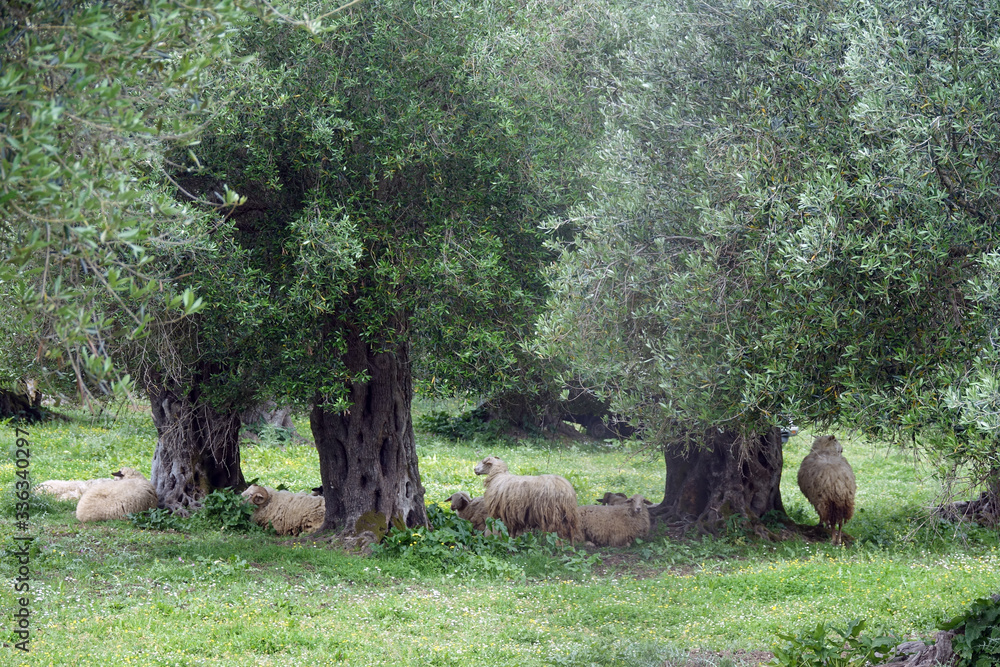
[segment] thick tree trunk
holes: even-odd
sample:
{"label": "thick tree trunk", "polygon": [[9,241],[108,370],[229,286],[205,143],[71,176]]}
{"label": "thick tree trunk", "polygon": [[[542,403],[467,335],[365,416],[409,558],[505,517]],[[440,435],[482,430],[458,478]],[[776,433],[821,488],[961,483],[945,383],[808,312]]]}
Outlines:
{"label": "thick tree trunk", "polygon": [[37,393],[34,397],[8,390],[0,390],[0,417],[31,423],[43,420],[43,413],[40,405],[41,395]]}
{"label": "thick tree trunk", "polygon": [[345,362],[352,377],[368,376],[366,381],[352,380],[348,382],[351,407],[343,412],[328,412],[319,400],[311,412],[311,427],[319,455],[321,477],[326,507],[326,518],[322,530],[353,531],[358,518],[368,512],[382,513],[390,522],[401,521],[410,527],[427,524],[424,493],[419,474],[411,411],[413,390],[408,345],[402,342],[393,352],[373,352],[354,330],[348,334]]}
{"label": "thick tree trunk", "polygon": [[199,399],[197,390],[185,394],[163,387],[153,387],[149,392],[153,421],[159,435],[152,463],[151,480],[155,487],[161,507],[183,512],[199,507],[201,498],[212,490],[228,487],[240,492],[247,486],[240,467],[239,434],[241,423],[238,412],[218,413]]}
{"label": "thick tree trunk", "polygon": [[742,456],[736,434],[711,428],[702,442],[692,442],[687,455],[682,455],[671,449],[665,450],[666,470],[665,496],[663,502],[653,510],[654,515],[663,519],[697,522],[713,530],[730,516],[739,515],[757,521],[769,511],[785,513],[781,499],[780,486],[783,458],[780,429],[774,428],[757,439]]}

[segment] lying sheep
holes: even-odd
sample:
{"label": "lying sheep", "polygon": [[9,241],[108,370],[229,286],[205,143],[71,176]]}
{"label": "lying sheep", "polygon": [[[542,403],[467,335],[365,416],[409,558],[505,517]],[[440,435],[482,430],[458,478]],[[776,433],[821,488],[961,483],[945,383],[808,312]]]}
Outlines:
{"label": "lying sheep", "polygon": [[842,454],[843,448],[834,435],[828,435],[815,438],[810,451],[800,466],[797,477],[798,484],[802,492],[817,511],[821,523],[830,529],[832,536],[831,540],[834,545],[842,544],[843,524],[852,518],[854,511],[854,501],[856,490],[856,482],[852,467]]}
{"label": "lying sheep", "polygon": [[[606,492],[603,497],[597,500],[597,504],[610,506],[617,505],[623,505],[628,503],[632,500],[623,493],[617,492]],[[653,503],[644,497],[643,501],[646,506],[651,506]]]}
{"label": "lying sheep", "polygon": [[559,536],[572,542],[579,541],[583,538],[579,523],[576,492],[569,481],[558,475],[519,476],[509,473],[506,463],[497,457],[489,456],[475,466],[475,474],[486,475],[484,499],[487,515],[503,521],[512,537],[530,530],[539,530],[543,532],[556,532]]}
{"label": "lying sheep", "polygon": [[621,547],[630,545],[635,539],[646,536],[651,528],[651,521],[646,499],[641,494],[636,494],[621,504],[582,506],[578,507],[578,514],[582,531],[587,541],[591,542],[596,546],[604,546]]}
{"label": "lying sheep", "polygon": [[131,468],[124,468],[113,474],[116,479],[106,480],[97,480],[84,491],[76,508],[76,516],[79,521],[84,522],[119,519],[125,519],[128,514],[140,512],[158,507],[158,499],[153,484],[138,471]]}
{"label": "lying sheep", "polygon": [[323,497],[305,493],[296,493],[253,484],[240,495],[256,507],[252,516],[254,522],[265,527],[270,524],[279,535],[295,535],[313,533],[322,526],[325,516],[325,502]]}
{"label": "lying sheep", "polygon": [[488,515],[486,509],[484,497],[480,497],[472,498],[467,492],[461,491],[452,495],[449,499],[451,505],[451,509],[460,517],[470,521],[475,529],[481,531],[485,531],[485,521]]}
{"label": "lying sheep", "polygon": [[48,494],[54,496],[58,500],[78,500],[89,487],[96,483],[104,481],[113,481],[97,479],[98,480],[49,480],[38,484],[35,488],[36,492]]}
{"label": "lying sheep", "polygon": [[133,476],[138,475],[143,476],[132,468],[123,468],[111,478],[102,478],[87,480],[49,480],[38,484],[35,488],[35,492],[53,495],[58,500],[79,500],[88,488],[98,483],[112,481],[126,474]]}

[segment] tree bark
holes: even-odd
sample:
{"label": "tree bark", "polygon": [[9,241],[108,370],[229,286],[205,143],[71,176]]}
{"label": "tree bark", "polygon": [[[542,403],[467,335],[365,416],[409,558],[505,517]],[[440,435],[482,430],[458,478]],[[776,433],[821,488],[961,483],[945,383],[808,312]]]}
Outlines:
{"label": "tree bark", "polygon": [[654,515],[663,519],[697,522],[711,529],[718,526],[730,516],[739,515],[757,521],[771,510],[785,515],[780,492],[780,481],[783,464],[783,456],[780,429],[774,428],[757,438],[742,455],[735,433],[710,429],[703,437],[703,443],[691,442],[687,456],[672,448],[665,450],[666,471],[665,494],[664,501],[653,509]]}
{"label": "tree bark", "polygon": [[200,506],[200,500],[212,490],[228,487],[241,492],[247,486],[240,467],[239,436],[241,422],[238,412],[219,413],[202,401],[196,389],[186,393],[160,386],[149,389],[153,421],[159,435],[152,463],[151,480],[156,490],[160,506],[183,513]]}
{"label": "tree bark", "polygon": [[32,423],[42,421],[43,415],[40,404],[41,398],[40,393],[34,397],[8,390],[0,390],[0,418],[11,418],[17,421]]}
{"label": "tree bark", "polygon": [[347,334],[347,349],[344,359],[351,377],[356,378],[348,381],[350,408],[343,412],[329,412],[318,399],[311,413],[310,422],[319,456],[321,477],[327,517],[321,530],[352,531],[358,519],[367,512],[379,512],[391,522],[400,521],[410,527],[427,524],[423,487],[420,480],[411,410],[413,392],[408,343],[400,343],[391,351],[376,352],[353,330]]}

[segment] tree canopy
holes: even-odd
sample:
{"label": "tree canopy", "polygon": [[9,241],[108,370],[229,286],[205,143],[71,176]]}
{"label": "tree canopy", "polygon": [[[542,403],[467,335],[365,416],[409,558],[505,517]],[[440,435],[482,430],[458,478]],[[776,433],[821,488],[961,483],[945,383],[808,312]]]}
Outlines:
{"label": "tree canopy", "polygon": [[748,452],[757,434],[788,420],[842,427],[887,441],[919,442],[964,464],[971,459],[993,466],[992,483],[996,484],[996,431],[985,414],[996,403],[995,296],[998,149],[995,33],[1000,17],[992,3],[796,4],[682,3],[650,5],[649,36],[635,43],[621,96],[607,100],[620,122],[593,168],[602,180],[592,203],[566,219],[581,230],[551,279],[558,296],[538,329],[543,350],[569,358],[619,397],[618,409],[638,417],[661,443],[678,443],[687,434],[717,428],[738,432]]}
{"label": "tree canopy", "polygon": [[268,384],[276,392],[313,404],[312,427],[319,451],[330,527],[351,527],[360,514],[373,509],[414,524],[424,520],[410,414],[414,367],[419,367],[428,385],[450,390],[504,387],[517,381],[522,347],[546,295],[542,267],[550,258],[537,222],[582,200],[583,182],[576,170],[585,149],[600,130],[598,108],[576,82],[615,50],[616,34],[585,5],[511,4],[379,2],[352,8],[332,17],[329,30],[314,36],[286,25],[251,22],[242,27],[233,47],[246,61],[224,69],[217,86],[232,97],[203,135],[196,157],[175,175],[189,197],[232,188],[246,198],[214,235],[239,249],[263,284],[251,335],[269,366]]}
{"label": "tree canopy", "polygon": [[[164,145],[191,143],[212,101],[201,93],[209,83],[208,65],[228,55],[227,34],[243,9],[231,0],[180,4],[167,0],[142,3],[10,2],[0,12],[0,49],[4,64],[0,79],[0,239],[4,254],[0,283],[7,302],[2,319],[10,340],[22,341],[3,370],[7,382],[31,369],[68,373],[83,396],[131,386],[111,360],[121,341],[140,338],[154,319],[167,322],[198,311],[202,303],[171,268],[196,251],[211,250],[200,225],[203,216],[173,200],[165,178]],[[153,261],[158,254],[168,267]]]}

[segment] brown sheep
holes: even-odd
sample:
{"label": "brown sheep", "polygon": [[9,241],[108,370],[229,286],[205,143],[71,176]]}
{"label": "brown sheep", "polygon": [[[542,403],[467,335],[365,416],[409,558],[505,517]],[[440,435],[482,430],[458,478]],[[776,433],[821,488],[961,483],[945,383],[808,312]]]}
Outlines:
{"label": "brown sheep", "polygon": [[856,480],[851,466],[842,454],[843,448],[834,435],[819,436],[814,440],[810,453],[805,457],[799,469],[797,479],[800,489],[818,513],[821,524],[826,526],[831,532],[833,545],[841,545],[843,535],[843,525],[852,518],[854,511],[854,502],[856,491]]}
{"label": "brown sheep", "polygon": [[487,517],[486,507],[484,497],[478,497],[472,498],[467,492],[461,491],[452,495],[449,499],[451,505],[451,509],[460,517],[470,521],[475,529],[481,531],[485,531],[485,521]]}
{"label": "brown sheep", "polygon": [[296,493],[253,484],[240,495],[256,507],[251,519],[257,524],[265,527],[271,524],[278,535],[296,535],[316,532],[322,525],[325,518],[325,502],[323,496],[316,496],[309,493]]}
{"label": "brown sheep", "polygon": [[512,537],[530,530],[556,533],[562,538],[574,542],[583,540],[577,513],[577,498],[575,490],[569,481],[558,475],[519,476],[509,473],[507,464],[497,457],[489,456],[475,466],[475,474],[486,475],[484,499],[487,515],[503,521]]}
{"label": "brown sheep", "polygon": [[79,521],[85,522],[128,518],[127,514],[136,513],[157,507],[158,499],[153,484],[138,471],[130,468],[124,468],[113,474],[116,479],[106,480],[98,480],[87,488],[81,497],[76,509],[76,515]]}
{"label": "brown sheep", "polygon": [[648,535],[651,528],[651,520],[646,500],[641,494],[635,494],[623,503],[617,504],[582,506],[578,507],[578,514],[585,539],[597,546],[621,547],[630,545],[635,539]]}
{"label": "brown sheep", "polygon": [[[632,500],[623,493],[617,492],[606,492],[603,497],[596,501],[598,504],[610,506],[627,504]],[[643,503],[647,506],[651,506],[653,503],[647,499],[643,498]]]}

